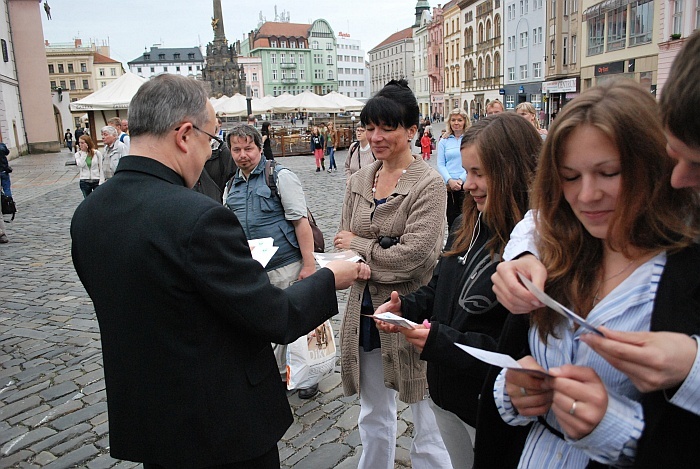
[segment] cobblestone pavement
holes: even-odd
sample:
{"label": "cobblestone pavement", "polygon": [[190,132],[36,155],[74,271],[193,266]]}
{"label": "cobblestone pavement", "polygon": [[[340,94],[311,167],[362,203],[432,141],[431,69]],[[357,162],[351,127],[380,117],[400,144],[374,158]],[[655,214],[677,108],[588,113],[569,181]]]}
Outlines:
{"label": "cobblestone pavement", "polygon": [[[57,154],[30,156],[12,160],[13,194],[19,208],[15,221],[6,225],[10,244],[0,245],[0,410],[0,468],[58,468],[77,467],[93,469],[142,467],[137,464],[113,459],[109,455],[108,420],[99,331],[92,304],[78,279],[71,262],[69,228],[71,216],[82,199],[75,167],[64,165],[72,156],[65,150]],[[296,393],[289,393],[289,401],[294,413],[294,422],[278,445],[283,468],[355,468],[361,452],[357,423],[360,403],[356,396],[344,398],[337,365],[335,372],[321,382],[319,395],[307,401],[299,399]],[[335,173],[316,173],[313,156],[284,157],[281,162],[299,175],[305,189],[308,203],[326,237],[327,246],[332,246],[332,238],[339,223],[345,180],[342,170],[346,152],[341,150],[336,157],[339,171]],[[410,408],[399,402],[399,423],[396,459],[396,468],[410,467],[409,452],[412,428]],[[341,313],[332,320],[337,337],[347,292],[338,292]],[[429,161],[434,167],[436,156]]]}

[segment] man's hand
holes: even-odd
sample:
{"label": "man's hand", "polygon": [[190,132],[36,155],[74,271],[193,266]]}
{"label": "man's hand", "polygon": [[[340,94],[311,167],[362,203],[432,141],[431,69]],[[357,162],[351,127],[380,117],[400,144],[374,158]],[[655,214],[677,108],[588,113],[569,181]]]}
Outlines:
{"label": "man's hand", "polygon": [[306,262],[303,262],[303,267],[299,274],[298,279],[299,280],[301,280],[313,274],[316,270],[316,268],[315,263],[311,263],[308,266]]}
{"label": "man's hand", "polygon": [[329,269],[334,273],[335,279],[335,286],[336,290],[346,289],[352,285],[354,281],[358,279],[365,280],[369,279],[370,273],[370,269],[367,264],[360,262],[355,263],[346,261],[330,261],[325,267]]}
{"label": "man's hand", "polygon": [[697,343],[695,339],[684,334],[669,332],[629,332],[615,331],[601,327],[604,337],[593,334],[584,334],[580,338],[614,367],[628,376],[637,388],[642,392],[650,392],[658,390],[671,388],[680,384],[686,379],[694,363],[697,353]]}
{"label": "man's hand", "polygon": [[[510,397],[513,405],[517,410],[520,415],[528,417],[543,415],[549,410],[552,402],[552,391],[545,384],[544,378],[534,376],[530,374],[509,369],[505,374],[506,391]],[[536,361],[532,356],[527,356],[517,361],[524,368],[545,371]]]}
{"label": "man's hand", "polygon": [[507,309],[514,314],[524,314],[545,306],[523,286],[517,276],[518,272],[531,280],[534,285],[543,290],[547,274],[545,267],[535,256],[528,254],[512,261],[499,263],[496,272],[492,275],[493,289],[499,302]]}
{"label": "man's hand", "polygon": [[553,397],[551,407],[563,431],[570,437],[574,439],[579,439],[591,433],[603,418],[607,410],[608,402],[608,395],[605,386],[593,368],[570,365],[565,365],[559,368],[553,368],[548,371],[555,378],[547,378],[546,383],[553,391]]}

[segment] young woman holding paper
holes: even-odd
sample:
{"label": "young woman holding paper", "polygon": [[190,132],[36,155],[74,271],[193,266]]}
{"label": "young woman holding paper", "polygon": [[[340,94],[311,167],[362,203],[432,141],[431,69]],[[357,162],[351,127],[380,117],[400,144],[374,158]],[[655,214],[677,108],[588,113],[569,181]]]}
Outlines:
{"label": "young woman holding paper", "polygon": [[[479,120],[464,133],[461,142],[461,161],[466,173],[464,188],[468,193],[462,206],[462,215],[456,219],[445,252],[439,262],[429,283],[410,294],[401,296],[396,291],[392,292],[391,300],[379,307],[375,313],[394,312],[414,322],[429,320],[429,324],[412,329],[396,328],[380,321],[379,327],[388,332],[400,331],[421,353],[421,359],[428,361],[428,382],[438,425],[455,468],[472,468],[474,456],[468,426],[475,427],[477,410],[488,368],[486,364],[457,349],[454,342],[494,351],[509,312],[495,300],[491,279],[513,228],[529,208],[529,185],[534,175],[536,161],[542,142],[533,127],[515,114],[504,113]],[[525,342],[526,328],[520,341]]]}
{"label": "young woman holding paper", "polygon": [[[586,319],[593,326],[623,331],[648,330],[654,302],[668,255],[692,247],[695,234],[692,221],[697,215],[691,191],[673,191],[669,182],[674,162],[666,155],[664,134],[658,122],[656,100],[634,82],[620,79],[595,87],[569,103],[555,120],[541,154],[532,193],[536,235],[532,248],[538,253],[547,273],[545,292]],[[588,332],[548,308],[533,311],[529,339],[532,356],[519,360],[523,367],[545,370],[553,377],[542,379],[513,370],[501,371],[494,388],[494,399],[504,421],[512,425],[532,424],[518,467],[581,468],[601,465],[631,465],[635,459],[637,444],[645,423],[640,400],[642,396],[628,377],[614,368],[579,339]]]}

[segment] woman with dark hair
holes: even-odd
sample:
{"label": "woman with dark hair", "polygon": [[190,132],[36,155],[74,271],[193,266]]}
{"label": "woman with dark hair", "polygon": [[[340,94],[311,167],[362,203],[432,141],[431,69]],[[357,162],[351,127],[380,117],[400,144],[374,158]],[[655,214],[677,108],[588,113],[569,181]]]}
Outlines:
{"label": "woman with dark hair", "polygon": [[[664,295],[664,284],[659,282],[672,255],[692,254],[697,230],[697,195],[693,190],[672,189],[669,180],[675,164],[665,151],[666,140],[658,119],[656,102],[649,93],[630,80],[615,80],[593,88],[567,104],[553,124],[540,157],[532,196],[536,234],[530,252],[537,253],[546,270],[546,293],[584,318],[594,327],[620,331],[649,331],[655,301]],[[515,426],[532,424],[520,461],[520,467],[583,468],[596,463],[615,466],[632,466],[645,422],[640,393],[632,381],[591,349],[585,338],[586,330],[548,308],[541,307],[532,312],[529,339],[531,355],[520,360],[521,366],[548,372],[549,378],[504,369],[495,382],[494,399],[504,422]]]}
{"label": "woman with dark hair", "polygon": [[536,160],[542,143],[533,127],[514,114],[502,114],[487,117],[478,121],[466,131],[461,142],[462,165],[467,171],[464,187],[468,194],[464,201],[461,217],[456,220],[443,256],[435,269],[430,283],[403,297],[393,291],[391,300],[378,308],[376,313],[393,312],[415,322],[431,321],[414,329],[401,328],[380,322],[378,327],[387,332],[401,332],[421,353],[421,359],[428,361],[427,378],[438,426],[455,468],[470,468],[473,463],[473,448],[468,429],[476,427],[477,406],[489,366],[454,348],[454,342],[494,351],[504,323],[509,313],[496,299],[491,280],[513,228],[529,208],[529,185],[534,175]]}
{"label": "woman with dark hair", "polygon": [[78,140],[78,151],[75,155],[76,164],[79,170],[80,187],[85,199],[104,179],[104,175],[102,157],[101,153],[96,148],[94,143],[89,135],[81,135]]}
{"label": "woman with dark hair", "polygon": [[339,231],[334,239],[335,249],[350,249],[360,253],[372,270],[371,280],[355,282],[351,288],[341,330],[341,374],[345,395],[359,394],[361,407],[358,424],[363,450],[358,467],[362,469],[393,469],[397,434],[397,397],[410,405],[415,427],[415,435],[411,451],[412,466],[417,469],[452,468],[451,463],[438,429],[427,395],[426,364],[421,360],[418,352],[402,335],[381,333],[370,316],[395,290],[404,295],[428,282],[443,244],[446,195],[442,178],[418,156],[411,153],[411,143],[417,131],[419,109],[416,99],[405,80],[393,80],[367,102],[361,113],[360,118],[376,161],[362,168],[352,176],[347,186]]}
{"label": "woman with dark hair", "polygon": [[274,160],[274,156],[271,147],[271,130],[269,122],[263,122],[262,125],[261,131],[263,146],[263,154],[267,160]]}

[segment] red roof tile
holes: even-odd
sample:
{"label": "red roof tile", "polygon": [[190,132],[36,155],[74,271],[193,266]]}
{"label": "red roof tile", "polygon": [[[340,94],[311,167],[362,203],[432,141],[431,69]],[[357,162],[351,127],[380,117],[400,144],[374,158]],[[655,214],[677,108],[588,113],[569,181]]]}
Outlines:
{"label": "red roof tile", "polygon": [[413,33],[412,26],[400,31],[395,33],[390,36],[382,42],[373,48],[372,50],[374,50],[381,47],[404,39],[411,38]]}

